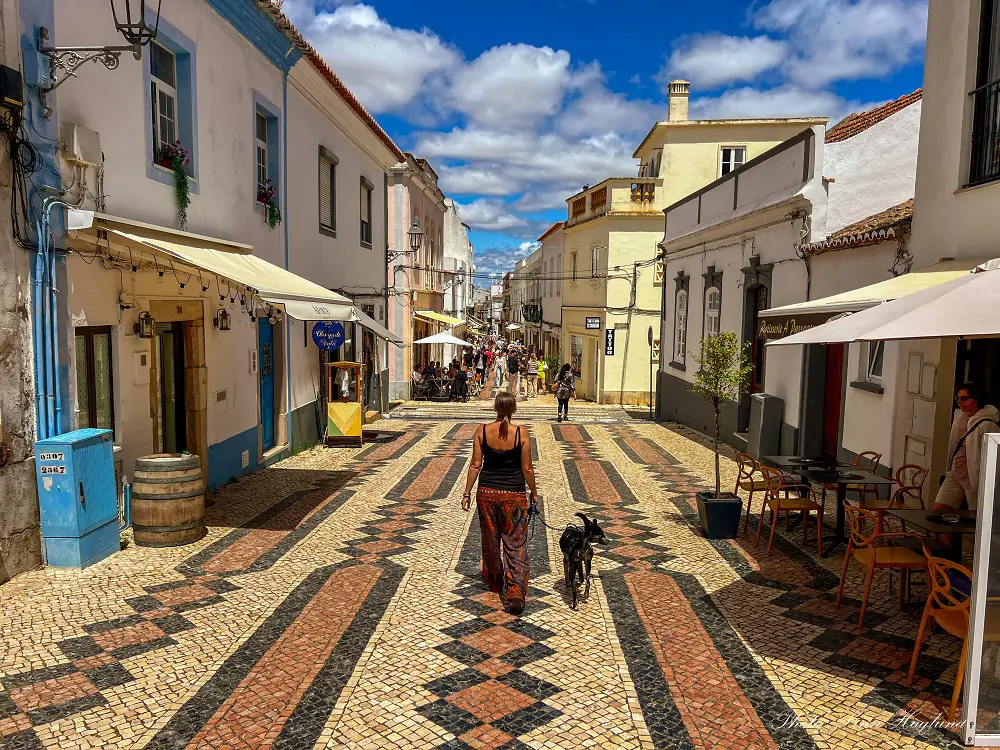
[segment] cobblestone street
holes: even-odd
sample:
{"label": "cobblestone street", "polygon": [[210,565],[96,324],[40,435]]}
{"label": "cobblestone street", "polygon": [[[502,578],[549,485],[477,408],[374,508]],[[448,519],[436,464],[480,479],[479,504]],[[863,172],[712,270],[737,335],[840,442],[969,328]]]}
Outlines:
{"label": "cobblestone street", "polygon": [[[0,588],[0,749],[348,747],[355,748],[847,748],[952,747],[957,737],[942,725],[923,724],[948,709],[960,643],[939,630],[928,636],[914,687],[903,684],[924,597],[922,578],[914,587],[912,603],[900,613],[886,575],[876,578],[864,629],[857,630],[858,601],[833,608],[843,556],[817,560],[814,539],[803,545],[799,527],[782,531],[770,558],[743,531],[736,541],[707,541],[698,530],[694,494],[711,476],[712,454],[697,434],[643,420],[616,407],[571,403],[572,422],[556,424],[554,400],[543,398],[520,405],[533,434],[544,519],[560,530],[580,511],[599,518],[612,543],[597,550],[591,595],[574,613],[564,590],[557,532],[536,524],[530,540],[531,588],[523,616],[509,615],[479,581],[479,531],[475,516],[459,509],[475,423],[489,418],[488,401],[465,404],[408,403],[377,424],[378,436],[361,449],[313,449],[231,484],[213,495],[208,536],[194,546],[168,549],[128,548],[84,572],[48,569],[29,572]],[[846,593],[857,597],[863,578],[855,566]],[[732,486],[735,466],[725,460],[726,485]]]}

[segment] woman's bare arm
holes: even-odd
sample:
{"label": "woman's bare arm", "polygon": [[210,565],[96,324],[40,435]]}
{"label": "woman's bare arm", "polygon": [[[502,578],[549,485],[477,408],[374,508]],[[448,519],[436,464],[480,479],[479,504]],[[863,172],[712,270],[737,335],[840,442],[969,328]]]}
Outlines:
{"label": "woman's bare arm", "polygon": [[483,462],[482,447],[482,432],[484,428],[481,424],[477,429],[474,437],[473,456],[468,472],[466,486],[462,501],[463,510],[469,511],[471,505],[471,491],[481,471]]}
{"label": "woman's bare arm", "polygon": [[529,489],[531,500],[537,499],[537,491],[535,477],[532,460],[531,439],[527,429],[522,427],[523,433],[523,439],[521,455],[521,465],[523,473]]}

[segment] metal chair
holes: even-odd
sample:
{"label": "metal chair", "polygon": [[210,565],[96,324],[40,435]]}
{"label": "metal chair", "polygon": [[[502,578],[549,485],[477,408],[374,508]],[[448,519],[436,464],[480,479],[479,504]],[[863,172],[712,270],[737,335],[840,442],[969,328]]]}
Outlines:
{"label": "metal chair", "polygon": [[[899,569],[903,578],[911,569],[924,569],[926,565],[924,556],[909,548],[896,544],[897,539],[910,538],[922,543],[921,537],[909,532],[884,532],[880,530],[878,516],[871,511],[859,506],[845,503],[844,510],[851,529],[850,538],[844,559],[836,603],[838,609],[841,602],[849,562],[853,559],[868,569],[859,618],[858,627],[862,626],[868,603],[871,585],[876,569]],[[899,607],[903,608],[905,581],[901,581],[899,596]],[[865,527],[869,521],[873,530],[869,533]]]}

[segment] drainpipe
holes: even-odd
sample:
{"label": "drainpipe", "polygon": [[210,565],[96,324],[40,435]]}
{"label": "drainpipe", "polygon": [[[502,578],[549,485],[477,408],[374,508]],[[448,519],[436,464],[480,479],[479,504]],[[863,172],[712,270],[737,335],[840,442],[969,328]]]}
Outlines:
{"label": "drainpipe", "polygon": [[42,309],[42,302],[44,298],[44,260],[41,219],[36,222],[36,230],[38,238],[38,244],[32,264],[33,279],[32,294],[34,364],[36,419],[36,432],[39,438],[49,436],[47,413],[47,402],[45,397],[48,392],[46,378],[48,372],[44,330],[44,317]]}
{"label": "drainpipe", "polygon": [[[289,201],[288,162],[288,70],[284,70],[283,75],[283,94],[282,117],[283,121],[282,134],[283,163],[282,168],[284,188],[283,193],[283,225],[285,249],[285,269],[290,270],[290,256],[288,210]],[[291,451],[293,444],[293,434],[292,430],[293,416],[292,393],[291,348],[291,318],[285,313],[285,340],[284,345],[286,364],[285,368],[286,404],[286,425],[287,443]]]}

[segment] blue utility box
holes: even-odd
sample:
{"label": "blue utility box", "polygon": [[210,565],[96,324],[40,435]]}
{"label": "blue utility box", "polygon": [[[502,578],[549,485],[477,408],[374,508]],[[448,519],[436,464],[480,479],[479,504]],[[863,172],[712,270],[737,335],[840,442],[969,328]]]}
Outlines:
{"label": "blue utility box", "polygon": [[117,495],[114,467],[112,432],[106,429],[83,429],[37,441],[35,447],[37,480],[43,542],[47,564],[54,566],[83,568],[95,563],[120,550]]}

